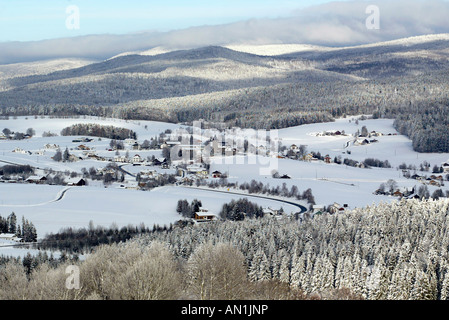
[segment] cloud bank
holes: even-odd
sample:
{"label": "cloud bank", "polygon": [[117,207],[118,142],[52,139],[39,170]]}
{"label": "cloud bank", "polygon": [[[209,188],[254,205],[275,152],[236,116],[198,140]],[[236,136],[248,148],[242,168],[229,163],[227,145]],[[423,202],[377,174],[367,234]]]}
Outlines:
{"label": "cloud bank", "polygon": [[[160,46],[168,48],[184,49],[212,45],[249,44],[306,44],[330,46],[345,46],[371,43],[427,34],[449,33],[449,2],[441,0],[424,1],[420,0],[407,0],[390,1],[384,0],[369,1],[354,1],[332,2],[292,12],[289,17],[274,19],[255,19],[224,25],[195,27],[167,32],[146,32],[123,35],[95,35],[30,42],[12,42],[0,43],[0,64],[60,58],[106,59],[123,52],[145,50]],[[367,14],[366,9],[370,4],[379,7],[379,29],[371,30],[366,27]]]}

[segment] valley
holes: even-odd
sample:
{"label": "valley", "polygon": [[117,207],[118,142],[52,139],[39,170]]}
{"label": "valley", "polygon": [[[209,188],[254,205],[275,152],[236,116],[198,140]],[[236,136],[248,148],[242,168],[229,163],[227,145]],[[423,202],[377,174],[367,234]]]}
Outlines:
{"label": "valley", "polygon": [[[141,146],[144,141],[156,141],[161,133],[168,132],[160,143],[178,141],[177,129],[185,135],[189,127],[153,121],[136,121],[91,117],[69,118],[44,117],[23,117],[0,121],[0,126],[15,132],[23,132],[32,127],[36,136],[21,140],[0,140],[0,161],[5,165],[30,165],[34,170],[33,174],[3,176],[0,185],[0,212],[4,215],[14,212],[18,217],[25,216],[35,224],[40,237],[67,227],[86,227],[90,221],[101,227],[135,225],[170,225],[182,218],[176,211],[176,202],[182,199],[199,200],[212,212],[218,215],[224,203],[244,197],[266,208],[278,210],[282,207],[285,214],[292,215],[301,211],[293,206],[276,202],[276,198],[296,202],[306,208],[309,214],[337,204],[346,210],[368,206],[376,203],[398,201],[400,196],[374,194],[381,184],[386,184],[390,179],[395,181],[395,191],[415,190],[410,196],[418,194],[419,187],[426,186],[430,197],[439,188],[446,197],[449,192],[448,173],[431,173],[434,166],[440,168],[449,161],[449,153],[421,154],[412,150],[410,139],[397,133],[393,126],[393,120],[372,118],[365,116],[341,118],[333,122],[306,125],[271,131],[271,136],[276,136],[280,152],[254,151],[261,139],[252,140],[254,132],[250,130],[236,131],[224,130],[226,145],[236,147],[239,139],[247,136],[250,143],[248,150],[226,155],[215,155],[201,161],[174,158],[168,166],[153,163],[150,159],[162,159],[164,153],[160,146],[146,150],[132,146],[136,143]],[[109,125],[127,128],[137,133],[137,139],[130,143],[126,142],[123,150],[111,150],[111,139],[82,136],[59,136],[61,129],[77,123]],[[312,191],[314,203],[272,194],[272,200],[258,198],[262,193],[250,194],[238,186],[253,181],[271,187],[291,189],[294,185],[301,193],[308,189]],[[366,159],[388,160],[389,166],[383,168],[335,163],[339,160],[350,159],[360,164]],[[359,144],[365,138],[355,138],[356,132],[361,132],[363,127],[377,134],[373,143]],[[77,160],[57,161],[52,159],[58,149],[68,151]],[[196,145],[203,145],[208,139],[207,130],[195,130]],[[109,183],[90,174],[109,170],[119,179],[111,178]],[[429,180],[417,180],[410,177],[417,174],[425,178],[434,175],[443,177],[437,184],[431,185]],[[173,179],[165,185],[158,185],[160,175],[173,175]],[[45,177],[45,182],[30,181],[32,177]],[[283,179],[274,177],[273,170],[287,177]],[[86,181],[84,186],[71,185],[82,179]],[[226,178],[213,178],[213,172],[218,172]],[[53,132],[56,136],[41,137],[47,131]],[[207,187],[211,183],[220,183],[216,188]],[[300,145],[304,148],[302,156],[298,155]],[[315,157],[318,153],[327,159]],[[56,175],[60,178],[50,183]],[[87,139],[91,142],[78,142]],[[64,191],[64,197],[58,197]]]}
{"label": "valley", "polygon": [[[352,46],[238,43],[199,47],[156,46],[117,54],[107,59],[79,59],[75,57],[0,65],[0,281],[0,298],[31,287],[25,295],[44,297],[44,290],[37,292],[43,277],[56,288],[45,295],[79,299],[144,298],[205,299],[199,270],[207,270],[223,283],[211,283],[207,298],[342,299],[446,299],[449,291],[447,211],[449,200],[449,35],[444,33]],[[61,282],[65,265],[80,267],[83,280],[90,284],[75,292]],[[159,296],[139,296],[159,280],[168,291]],[[8,279],[20,279],[21,285],[11,284]],[[227,288],[235,280],[233,292]],[[4,273],[18,276],[2,278]]]}

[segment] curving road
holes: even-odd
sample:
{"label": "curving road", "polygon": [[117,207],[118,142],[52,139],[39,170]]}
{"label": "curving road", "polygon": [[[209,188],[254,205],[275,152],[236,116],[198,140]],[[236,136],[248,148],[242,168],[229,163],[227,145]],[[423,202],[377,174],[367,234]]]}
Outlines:
{"label": "curving road", "polygon": [[254,197],[266,199],[274,201],[276,201],[295,206],[299,208],[300,209],[299,214],[307,212],[309,210],[305,207],[295,202],[290,201],[281,199],[272,198],[265,196],[260,195],[248,194],[241,193],[229,191],[224,191],[212,189],[201,188],[197,187],[185,186],[179,186],[181,187],[195,189],[206,191],[222,193],[227,194],[232,194],[249,197]]}
{"label": "curving road", "polygon": [[72,188],[68,188],[64,189],[61,193],[58,198],[50,202],[56,202],[62,200],[62,199],[65,195],[66,192],[70,189]]}
{"label": "curving road", "polygon": [[0,207],[33,207],[46,205],[51,203],[61,201],[64,197],[66,193],[72,187],[68,187],[58,192],[57,197],[57,198],[52,200],[41,203],[29,204],[1,204]]}

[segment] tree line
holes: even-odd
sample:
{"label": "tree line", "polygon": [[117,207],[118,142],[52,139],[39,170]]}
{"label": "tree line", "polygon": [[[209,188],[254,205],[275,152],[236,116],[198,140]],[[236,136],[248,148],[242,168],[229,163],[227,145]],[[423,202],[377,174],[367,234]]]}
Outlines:
{"label": "tree line", "polygon": [[270,187],[270,185],[253,179],[249,182],[235,183],[231,183],[227,181],[228,180],[224,178],[217,180],[206,182],[208,181],[197,181],[197,186],[207,186],[210,188],[229,188],[238,189],[242,191],[246,191],[250,194],[261,194],[273,196],[279,196],[283,197],[294,198],[298,200],[306,200],[309,204],[314,205],[315,203],[315,199],[313,195],[312,189],[308,188],[302,192],[299,189],[296,185],[292,185],[290,189],[287,188],[287,184],[283,182],[282,186],[276,186]]}
{"label": "tree line", "polygon": [[55,267],[45,262],[33,267],[30,273],[19,263],[10,260],[0,271],[0,298],[7,299],[39,298],[58,299],[159,299],[341,299],[396,300],[449,300],[449,257],[448,200],[433,201],[403,200],[355,209],[346,213],[333,215],[325,214],[301,221],[289,217],[277,218],[267,216],[257,219],[247,219],[238,222],[225,220],[210,224],[175,226],[169,229],[146,233],[123,242],[98,246],[85,260],[70,262],[80,268],[81,284],[79,290],[68,290],[65,285],[67,263],[62,263]]}
{"label": "tree line", "polygon": [[247,278],[254,282],[263,282],[273,280],[284,282],[310,295],[317,295],[323,298],[330,297],[334,291],[347,289],[355,296],[370,300],[381,299],[417,300],[426,299],[449,299],[449,272],[448,257],[449,231],[446,224],[448,217],[448,200],[431,200],[425,201],[404,199],[396,202],[359,208],[346,213],[333,215],[325,214],[302,221],[297,221],[292,218],[277,219],[269,217],[258,219],[246,219],[236,224],[230,221],[222,221],[218,223],[175,229],[168,233],[160,233],[148,235],[134,240],[144,244],[156,240],[168,243],[176,256],[187,260],[201,244],[225,242],[233,245],[244,255],[247,268]]}
{"label": "tree line", "polygon": [[22,224],[18,223],[16,214],[13,211],[11,214],[4,218],[0,215],[0,233],[8,233],[13,234],[19,238],[21,238],[23,242],[37,242],[37,232],[35,227],[33,223],[22,217]]}
{"label": "tree line", "polygon": [[[364,82],[351,82],[339,80],[324,83],[316,82],[306,82],[282,84],[249,88],[240,88],[230,91],[211,92],[192,96],[175,97],[171,96],[164,99],[133,100],[118,104],[111,101],[104,105],[80,101],[62,102],[57,104],[17,102],[17,95],[13,91],[5,93],[8,97],[3,97],[4,104],[0,111],[0,116],[36,115],[71,116],[87,115],[127,119],[165,121],[175,123],[191,122],[200,119],[218,122],[224,122],[230,127],[236,127],[260,129],[278,129],[310,123],[328,122],[338,117],[362,114],[373,114],[373,118],[389,118],[396,119],[395,127],[400,133],[408,136],[413,142],[414,150],[421,152],[444,152],[449,149],[447,109],[448,105],[446,94],[448,87],[446,82],[430,74],[424,74],[419,76],[400,78],[392,78],[387,82],[380,82],[372,80]],[[426,83],[432,83],[432,88],[426,90]]]}
{"label": "tree line", "polygon": [[99,226],[95,227],[90,221],[88,228],[79,228],[75,229],[70,227],[61,229],[59,232],[47,234],[36,246],[36,249],[58,251],[79,255],[81,254],[90,253],[95,247],[106,244],[110,244],[124,242],[140,234],[145,234],[150,232],[154,232],[162,230],[167,230],[166,226],[161,227],[155,224],[152,229],[142,224],[135,226],[130,225],[121,227],[114,225],[108,228]]}
{"label": "tree line", "polygon": [[107,126],[96,124],[89,123],[85,124],[79,123],[81,124],[75,124],[69,127],[62,129],[61,134],[63,136],[92,136],[106,138],[116,140],[124,140],[128,138],[137,139],[137,134],[133,131],[129,129],[112,126]]}

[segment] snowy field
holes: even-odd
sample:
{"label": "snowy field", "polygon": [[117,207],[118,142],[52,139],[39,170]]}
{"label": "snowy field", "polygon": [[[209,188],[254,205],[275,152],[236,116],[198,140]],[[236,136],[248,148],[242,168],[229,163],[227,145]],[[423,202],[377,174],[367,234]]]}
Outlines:
{"label": "snowy field", "polygon": [[[110,139],[94,137],[92,142],[71,142],[77,138],[84,138],[87,136],[60,136],[61,129],[80,123],[93,123],[108,126],[113,126],[126,128],[136,132],[138,142],[141,143],[145,140],[150,140],[156,137],[161,133],[168,129],[174,130],[184,127],[174,124],[150,121],[130,121],[118,119],[108,119],[93,117],[82,117],[75,119],[68,119],[41,117],[36,118],[31,117],[17,117],[16,119],[0,120],[0,132],[6,127],[13,132],[20,132],[25,133],[28,128],[33,128],[36,133],[34,137],[30,139],[20,140],[0,140],[0,163],[9,162],[19,164],[28,164],[36,168],[44,169],[51,168],[56,171],[70,171],[81,172],[82,168],[88,168],[92,167],[101,168],[105,167],[109,162],[106,161],[102,162],[89,159],[70,163],[56,162],[51,159],[55,155],[56,149],[45,149],[44,146],[48,144],[57,145],[63,152],[67,147],[72,155],[82,156],[84,152],[75,149],[80,145],[86,145],[99,156],[112,159],[115,155],[115,151],[108,151]],[[161,157],[161,150],[138,150],[140,151],[129,150],[129,156],[133,157],[136,153],[145,159],[152,156]],[[49,131],[58,135],[54,137],[42,137],[43,133]],[[13,152],[17,147],[27,152],[24,154]],[[127,151],[121,151],[120,155],[124,156]],[[42,151],[42,155],[37,153]]]}
{"label": "snowy field", "polygon": [[[182,218],[176,211],[177,200],[186,199],[190,202],[194,199],[201,199],[203,206],[212,212],[218,214],[223,204],[244,197],[262,206],[278,209],[282,206],[278,201],[264,199],[248,196],[220,193],[207,190],[201,190],[170,186],[157,188],[150,191],[139,191],[116,188],[82,187],[70,187],[30,185],[20,185],[0,184],[0,215],[5,217],[14,211],[20,222],[23,216],[35,225],[39,239],[49,233],[57,233],[61,228],[70,227],[79,228],[88,226],[91,219],[95,226],[110,227],[113,223],[120,227],[131,224],[135,226],[143,223],[151,228],[153,224],[168,225]],[[297,212],[299,208],[284,204],[283,209],[288,213]],[[56,201],[64,189],[68,189],[60,200]]]}
{"label": "snowy field", "polygon": [[[393,120],[384,119],[355,121],[357,117],[348,117],[334,122],[306,125],[278,130],[278,135],[282,144],[288,147],[292,144],[306,145],[308,151],[320,152],[323,156],[329,154],[332,159],[339,156],[359,161],[369,158],[390,161],[391,169],[376,168],[366,169],[321,162],[308,162],[286,159],[271,159],[280,175],[288,174],[292,179],[273,179],[269,173],[261,174],[261,169],[267,166],[250,157],[241,155],[226,158],[214,157],[210,172],[217,170],[228,174],[230,182],[249,182],[253,179],[272,186],[286,184],[289,189],[295,184],[301,192],[311,188],[317,204],[328,205],[333,203],[348,204],[350,208],[361,207],[375,203],[393,201],[395,197],[373,195],[375,190],[389,179],[394,179],[400,188],[420,187],[419,181],[404,178],[397,166],[404,163],[418,166],[424,161],[436,166],[449,160],[449,154],[422,154],[413,152],[410,139],[398,134],[393,127]],[[219,212],[223,204],[242,196],[175,187],[164,187],[148,191],[127,190],[114,185],[106,189],[101,183],[90,182],[88,187],[70,187],[60,200],[56,201],[67,187],[58,186],[14,184],[0,183],[0,215],[7,217],[13,210],[19,218],[23,216],[35,224],[40,238],[50,232],[56,232],[65,227],[86,227],[91,219],[97,225],[108,227],[113,223],[123,225],[144,223],[148,226],[170,224],[181,218],[176,212],[176,204],[179,199],[192,200],[196,198],[202,201],[204,206],[213,212]],[[124,127],[137,132],[139,142],[154,137],[167,129],[177,129],[179,125],[149,121],[129,121],[114,119],[83,118],[75,119],[58,119],[26,117],[20,117],[16,119],[0,120],[0,129],[7,128],[13,131],[25,132],[27,128],[33,128],[37,135],[30,139],[18,141],[0,140],[0,161],[31,165],[42,169],[65,170],[80,172],[82,168],[101,168],[107,165],[107,161],[86,160],[69,163],[59,163],[52,160],[55,151],[47,150],[41,155],[35,154],[47,143],[59,145],[63,151],[67,146],[73,153],[82,152],[73,150],[80,143],[72,143],[73,137],[58,137],[42,138],[43,131],[58,133],[65,127],[78,123],[95,123]],[[377,137],[378,142],[366,145],[352,145],[353,134],[365,125],[369,132],[374,131],[384,134]],[[95,139],[88,146],[97,151],[99,155],[112,157],[115,153],[107,150],[110,139]],[[278,202],[255,198],[251,200],[265,207],[280,207]],[[161,156],[161,150],[137,151],[142,156]],[[345,131],[346,136],[322,136],[322,131]],[[143,169],[155,169],[150,167],[135,167],[126,164],[125,169],[134,174]],[[11,152],[16,147],[31,151],[32,155]],[[438,187],[428,186],[430,194]],[[294,211],[297,209],[284,207],[285,212]],[[166,173],[175,173],[171,167]],[[448,190],[447,182],[442,190]],[[128,155],[133,156],[135,151],[130,151]]]}
{"label": "snowy field", "polygon": [[[398,167],[401,163],[412,164],[418,166],[424,161],[439,165],[443,162],[448,161],[449,157],[449,153],[420,153],[413,151],[412,145],[412,141],[405,136],[399,135],[393,126],[394,119],[376,119],[360,120],[356,123],[357,116],[338,119],[334,122],[304,125],[278,130],[278,134],[282,144],[289,147],[291,144],[306,145],[309,151],[319,151],[323,156],[328,154],[332,157],[341,155],[343,159],[346,157],[359,161],[369,158],[375,158],[383,161],[388,160],[393,167]],[[369,132],[375,131],[383,134],[382,136],[372,137],[378,140],[378,142],[366,145],[361,145],[357,146],[351,145],[346,148],[347,142],[355,139],[351,136],[317,136],[318,133],[325,131],[344,131],[347,135],[352,135],[361,130],[364,125]],[[352,154],[344,154],[348,149]]]}
{"label": "snowy field", "polygon": [[[269,175],[261,174],[262,170],[268,168],[268,163],[256,160],[254,156],[237,156],[232,159],[214,158],[211,171],[217,170],[223,172],[228,173],[230,182],[249,182],[253,179],[274,186],[286,184],[289,189],[294,184],[302,191],[311,188],[317,204],[326,205],[336,202],[340,204],[348,204],[350,208],[362,207],[376,203],[394,201],[396,197],[375,195],[373,193],[380,185],[390,179],[394,179],[401,190],[417,188],[422,184],[416,180],[403,178],[402,171],[397,168],[400,164],[415,165],[419,170],[419,166],[424,160],[431,164],[430,171],[424,173],[419,171],[415,173],[430,175],[433,165],[440,165],[444,162],[449,161],[449,153],[418,153],[412,150],[412,142],[406,137],[397,133],[393,126],[393,119],[372,119],[355,121],[358,117],[339,118],[334,122],[305,125],[282,129],[276,131],[281,143],[289,148],[292,144],[301,145],[306,145],[308,151],[320,152],[322,156],[329,154],[330,158],[339,157],[362,161],[368,158],[378,159],[382,161],[388,160],[392,168],[357,168],[344,165],[333,164],[327,164],[321,161],[313,162],[308,162],[286,159],[272,159],[273,163],[280,175],[288,174],[292,179],[274,179]],[[361,130],[364,125],[369,132],[375,131],[384,134],[375,138],[378,142],[366,145],[353,145],[353,134]],[[318,135],[325,131],[344,131],[347,136],[328,136]],[[448,183],[443,187],[428,186],[431,195],[435,189],[449,190]]]}
{"label": "snowy field", "polygon": [[318,163],[311,163],[286,159],[279,159],[279,173],[289,175],[292,179],[276,179],[266,175],[260,175],[258,165],[224,165],[220,163],[212,165],[212,170],[216,170],[229,173],[228,181],[233,182],[249,182],[254,179],[270,186],[281,186],[284,182],[289,190],[292,185],[296,185],[301,193],[307,189],[311,188],[317,204],[328,205],[336,202],[340,204],[347,204],[351,207],[361,207],[383,201],[389,201],[395,199],[391,197],[374,195],[373,192],[378,188],[380,184],[386,182],[389,178],[394,178],[400,186],[408,187],[412,188],[416,183],[416,181],[399,177],[399,172],[395,170],[379,169],[375,168],[371,169],[363,169],[350,167],[342,165]]}
{"label": "snowy field", "polygon": [[59,135],[62,129],[80,123],[85,124],[89,123],[107,126],[113,125],[114,126],[127,128],[137,133],[139,140],[149,139],[168,129],[175,129],[180,127],[179,125],[162,122],[137,120],[127,120],[106,118],[86,116],[82,116],[78,118],[69,118],[65,119],[61,118],[39,117],[30,116],[26,117],[22,116],[17,118],[10,117],[8,120],[0,119],[0,132],[4,128],[8,128],[12,131],[25,132],[27,128],[33,128],[36,132],[36,137],[41,137],[43,132],[49,131]]}

